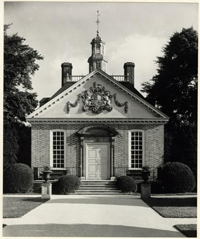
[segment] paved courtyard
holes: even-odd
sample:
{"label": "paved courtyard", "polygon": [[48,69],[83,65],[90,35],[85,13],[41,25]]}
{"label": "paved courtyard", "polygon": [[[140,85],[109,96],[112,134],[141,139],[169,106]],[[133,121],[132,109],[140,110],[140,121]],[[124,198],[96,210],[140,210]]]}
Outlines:
{"label": "paved courtyard", "polygon": [[7,225],[3,230],[3,236],[10,237],[30,237],[28,236],[37,237],[184,237],[184,235],[175,229],[172,225],[179,224],[197,223],[195,218],[189,219],[181,219],[163,218],[140,199],[140,197],[135,195],[57,195],[53,195],[51,199],[20,218],[14,219],[4,219],[3,223]]}

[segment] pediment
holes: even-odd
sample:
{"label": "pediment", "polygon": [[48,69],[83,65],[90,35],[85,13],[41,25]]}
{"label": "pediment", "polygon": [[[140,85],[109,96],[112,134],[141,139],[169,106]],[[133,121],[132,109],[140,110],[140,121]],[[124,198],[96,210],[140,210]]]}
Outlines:
{"label": "pediment", "polygon": [[148,103],[143,99],[125,87],[124,87],[112,77],[108,75],[104,72],[100,70],[95,70],[74,84],[28,116],[28,119],[32,118],[39,118],[43,119],[48,118],[95,118],[122,118],[149,119],[156,118],[167,119],[169,118],[157,109]]}
{"label": "pediment", "polygon": [[119,133],[116,130],[110,127],[103,125],[91,125],[93,126],[88,126],[83,128],[77,132],[78,135],[83,136],[102,136],[100,137],[104,136],[106,137],[110,136],[112,137],[117,135]]}

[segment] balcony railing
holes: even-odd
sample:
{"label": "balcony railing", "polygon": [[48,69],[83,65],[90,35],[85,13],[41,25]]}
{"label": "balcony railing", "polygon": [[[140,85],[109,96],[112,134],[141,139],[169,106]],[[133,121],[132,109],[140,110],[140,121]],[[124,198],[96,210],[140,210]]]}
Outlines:
{"label": "balcony railing", "polygon": [[[115,80],[120,81],[125,81],[126,77],[123,75],[111,75]],[[75,81],[73,82],[79,81],[82,77],[83,79],[84,75],[72,75],[71,79],[68,80],[71,81]]]}
{"label": "balcony railing", "polygon": [[85,76],[83,75],[74,75],[71,77],[71,81],[78,81]]}
{"label": "balcony railing", "polygon": [[111,75],[115,80],[120,81],[125,81],[125,76],[123,75]]}

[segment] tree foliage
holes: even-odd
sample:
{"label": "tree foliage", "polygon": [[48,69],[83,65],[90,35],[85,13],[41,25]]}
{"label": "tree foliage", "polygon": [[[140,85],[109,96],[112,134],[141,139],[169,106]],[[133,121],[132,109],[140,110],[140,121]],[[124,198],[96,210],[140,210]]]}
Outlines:
{"label": "tree foliage", "polygon": [[164,55],[161,57],[157,57],[157,61],[158,67],[157,74],[152,78],[151,83],[146,81],[143,85],[143,92],[147,92],[147,100],[153,104],[155,103],[159,106],[161,110],[169,116],[172,121],[179,124],[192,123],[197,123],[197,76],[198,68],[197,70],[198,58],[198,36],[196,31],[192,28],[184,29],[180,33],[176,32],[173,34],[168,43],[164,46],[163,51]]}
{"label": "tree foliage", "polygon": [[10,25],[5,25],[4,30],[4,104],[5,120],[8,120],[10,122],[16,122],[16,119],[24,121],[26,115],[32,112],[37,105],[36,94],[29,91],[33,89],[32,88],[31,76],[34,76],[35,71],[39,69],[39,66],[36,62],[36,60],[40,60],[44,58],[35,50],[29,46],[24,44],[25,39],[21,37],[16,34],[10,36],[6,33]]}
{"label": "tree foliage", "polygon": [[143,85],[143,92],[147,92],[147,100],[151,103],[156,105],[162,111],[170,117],[170,121],[165,127],[165,162],[171,161],[173,162],[178,161],[188,165],[192,170],[196,178],[197,176],[197,94],[198,50],[198,36],[196,31],[191,28],[185,29],[183,28],[181,32],[176,32],[171,36],[169,41],[163,48],[163,57],[157,57],[158,70],[156,75],[151,80],[151,82],[145,82]]}
{"label": "tree foliage", "polygon": [[19,131],[23,130],[20,127],[26,119],[26,115],[31,113],[35,108],[37,106],[36,93],[31,92],[32,86],[31,78],[34,74],[39,68],[39,65],[35,62],[38,60],[42,60],[43,58],[38,52],[29,46],[25,44],[25,39],[21,37],[16,34],[12,35],[8,35],[7,32],[10,26],[11,25],[5,25],[4,28],[4,161],[5,165],[10,163],[16,160],[19,146],[18,142],[19,138]]}

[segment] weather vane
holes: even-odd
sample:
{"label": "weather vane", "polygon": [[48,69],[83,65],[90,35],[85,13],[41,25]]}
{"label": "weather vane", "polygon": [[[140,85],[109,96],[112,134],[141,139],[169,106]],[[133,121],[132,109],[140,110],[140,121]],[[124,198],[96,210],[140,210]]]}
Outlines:
{"label": "weather vane", "polygon": [[99,22],[99,17],[100,15],[98,10],[97,12],[97,22],[96,20],[97,26],[97,36],[99,33],[99,26],[100,20]]}

